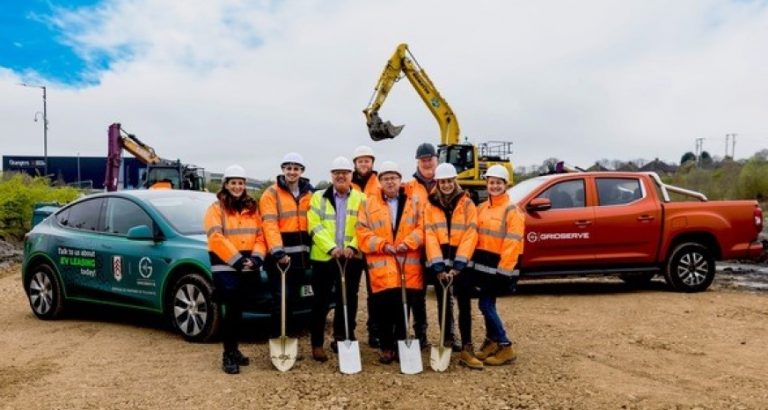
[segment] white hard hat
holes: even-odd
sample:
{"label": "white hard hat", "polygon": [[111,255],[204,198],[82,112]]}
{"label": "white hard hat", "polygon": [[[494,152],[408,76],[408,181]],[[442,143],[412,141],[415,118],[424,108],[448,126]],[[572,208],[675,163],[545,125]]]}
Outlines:
{"label": "white hard hat", "polygon": [[509,183],[509,173],[507,169],[503,166],[498,164],[492,166],[487,170],[485,174],[485,178],[490,177],[495,177],[503,179],[507,183]]}
{"label": "white hard hat", "polygon": [[434,179],[449,179],[457,177],[457,173],[455,167],[451,164],[447,163],[443,163],[438,165],[435,171]]}
{"label": "white hard hat", "polygon": [[305,164],[302,155],[299,154],[295,152],[290,152],[285,155],[281,164],[281,168],[287,164],[291,163],[296,164],[302,167],[303,168],[305,168]]}
{"label": "white hard hat", "polygon": [[371,158],[375,160],[375,157],[373,149],[368,146],[362,145],[355,148],[353,155],[353,161],[360,157],[366,156],[370,156]]}
{"label": "white hard hat", "polygon": [[340,156],[334,159],[331,167],[331,171],[338,171],[340,170],[352,172],[354,169],[351,162],[346,157]]}
{"label": "white hard hat", "polygon": [[396,173],[401,177],[403,176],[402,175],[397,164],[395,162],[389,161],[384,161],[379,168],[378,174],[379,178],[385,174],[388,173]]}
{"label": "white hard hat", "polygon": [[243,167],[235,164],[230,166],[225,169],[223,176],[224,181],[231,178],[239,178],[246,179],[246,173]]}

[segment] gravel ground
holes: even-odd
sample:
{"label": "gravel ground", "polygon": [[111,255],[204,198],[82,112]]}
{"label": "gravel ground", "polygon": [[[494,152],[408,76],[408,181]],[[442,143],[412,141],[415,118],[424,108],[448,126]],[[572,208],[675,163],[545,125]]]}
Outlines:
{"label": "gravel ground", "polygon": [[[519,294],[499,300],[499,307],[520,356],[513,365],[474,371],[458,366],[456,356],[447,373],[435,373],[428,368],[428,354],[424,355],[425,371],[420,375],[402,376],[397,365],[379,365],[374,351],[362,344],[363,372],[353,376],[339,374],[335,357],[323,365],[306,358],[284,375],[273,369],[267,357],[268,345],[255,335],[242,346],[253,362],[238,376],[226,376],[219,369],[220,345],[187,343],[166,328],[158,318],[144,314],[83,306],[59,321],[38,321],[31,312],[22,289],[17,262],[0,270],[0,404],[1,409],[181,408],[394,409],[431,408],[492,409],[768,409],[768,347],[768,293],[741,288],[721,274],[709,291],[696,294],[670,293],[660,281],[643,290],[631,290],[615,279],[522,283]],[[475,343],[482,341],[482,318],[476,307],[473,315]],[[429,299],[432,341],[437,339],[434,295]],[[303,337],[299,349],[308,357],[308,339]],[[366,312],[362,311],[357,322],[364,323]]]}

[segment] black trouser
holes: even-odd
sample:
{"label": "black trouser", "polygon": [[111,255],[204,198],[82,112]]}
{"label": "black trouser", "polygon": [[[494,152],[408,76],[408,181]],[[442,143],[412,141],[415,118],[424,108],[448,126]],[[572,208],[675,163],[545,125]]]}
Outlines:
{"label": "black trouser", "polygon": [[373,294],[371,286],[371,279],[370,279],[367,267],[365,267],[365,260],[363,260],[364,269],[363,271],[365,279],[367,295],[366,301],[367,303],[368,318],[367,319],[366,325],[369,337],[378,338],[378,322],[375,311],[376,305],[373,301]]}
{"label": "black trouser", "polygon": [[[269,256],[265,265],[272,299],[271,309],[270,326],[270,337],[275,338],[281,335],[281,274],[274,262]],[[300,298],[298,292],[306,274],[305,270],[301,267],[294,268],[292,264],[286,275],[286,323],[291,315],[291,307],[297,305]],[[296,333],[287,328],[285,333]]]}
{"label": "black trouser", "polygon": [[[376,307],[381,350],[385,350],[396,351],[396,341],[405,339],[406,335],[405,322],[401,290],[399,287],[394,289],[389,289],[373,294],[374,303]],[[416,297],[417,290],[407,289],[406,296],[409,307],[413,305],[414,298]]]}
{"label": "black trouser", "polygon": [[[322,347],[324,343],[324,333],[328,309],[331,299],[335,301],[333,328],[333,334],[334,340],[342,340],[346,338],[345,332],[344,317],[339,268],[336,261],[332,260],[327,262],[313,262],[312,284],[314,296],[310,327],[311,335],[311,343],[313,347]],[[355,340],[356,319],[358,303],[358,294],[363,266],[360,259],[349,259],[345,270],[347,301],[347,315],[350,339]]]}
{"label": "black trouser", "polygon": [[409,303],[413,316],[413,322],[412,327],[417,338],[426,338],[426,335],[428,327],[426,309],[426,282],[424,288],[419,290],[414,290],[412,303]]}
{"label": "black trouser", "polygon": [[221,335],[225,352],[232,352],[238,349],[238,342],[241,327],[243,306],[246,294],[243,284],[243,273],[235,272],[214,272],[213,276],[216,299],[224,309],[224,313],[221,326]]}
{"label": "black trouser", "polygon": [[472,328],[471,305],[472,289],[475,285],[472,279],[471,273],[467,273],[468,269],[454,278],[453,291],[458,307],[458,321],[459,329],[462,345],[465,346],[472,343]]}

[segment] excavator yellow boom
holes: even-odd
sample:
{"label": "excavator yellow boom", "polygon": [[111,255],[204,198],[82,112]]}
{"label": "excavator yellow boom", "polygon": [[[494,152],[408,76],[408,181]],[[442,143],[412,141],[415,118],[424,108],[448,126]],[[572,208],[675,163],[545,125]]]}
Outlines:
{"label": "excavator yellow boom", "polygon": [[437,90],[425,71],[419,65],[408,49],[407,44],[399,44],[392,56],[386,64],[377,84],[370,105],[363,110],[365,115],[371,138],[377,141],[396,137],[404,126],[394,126],[389,121],[385,122],[379,117],[378,112],[386,99],[393,85],[400,79],[401,72],[405,75],[429,109],[439,124],[441,139],[441,144],[452,145],[459,143],[460,130],[458,122],[450,106]]}

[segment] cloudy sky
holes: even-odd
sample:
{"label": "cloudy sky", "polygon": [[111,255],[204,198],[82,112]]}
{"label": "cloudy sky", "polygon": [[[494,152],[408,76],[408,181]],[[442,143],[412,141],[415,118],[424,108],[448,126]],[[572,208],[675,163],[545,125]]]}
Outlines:
{"label": "cloudy sky", "polygon": [[400,1],[305,0],[273,1],[222,0],[32,0],[0,2],[0,155],[43,155],[42,124],[32,119],[42,108],[41,90],[17,85],[23,82],[48,86],[49,155],[105,156],[108,124],[118,121],[167,158],[200,165],[217,173],[231,163],[240,163],[255,177],[274,176],[284,153],[295,150],[305,155],[311,179],[326,179],[329,163],[336,155],[349,155],[357,144],[370,144],[380,160],[393,159],[410,171],[416,146],[423,141],[439,142],[437,124],[407,81],[397,83],[381,111],[382,118],[407,126],[397,140],[370,142],[361,110],[367,105],[379,74],[398,43],[405,42],[456,113],[464,136],[473,142],[504,140],[513,142],[515,166],[538,164],[552,156],[583,167],[599,159],[658,158],[676,163],[684,152],[694,150],[696,138],[704,138],[704,149],[716,156],[725,154],[725,134],[737,133],[736,158],[745,158],[768,145],[768,4],[764,1],[683,0],[597,1]]}

